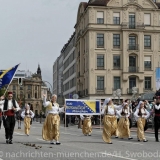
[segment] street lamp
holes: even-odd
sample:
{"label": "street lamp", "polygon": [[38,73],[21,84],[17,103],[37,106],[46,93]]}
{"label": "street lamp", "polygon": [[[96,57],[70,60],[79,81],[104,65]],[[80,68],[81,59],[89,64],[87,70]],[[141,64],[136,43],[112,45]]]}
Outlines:
{"label": "street lamp", "polygon": [[119,105],[120,103],[121,91],[121,89],[117,89],[116,92],[116,94],[119,100]]}
{"label": "street lamp", "polygon": [[50,86],[52,90],[52,92],[51,92],[53,95],[53,88],[51,84],[47,81],[42,81],[48,83]]}
{"label": "street lamp", "polygon": [[135,100],[135,95],[136,95],[138,91],[136,90],[139,90],[135,87],[132,87],[132,92],[133,96],[132,94],[132,99]]}

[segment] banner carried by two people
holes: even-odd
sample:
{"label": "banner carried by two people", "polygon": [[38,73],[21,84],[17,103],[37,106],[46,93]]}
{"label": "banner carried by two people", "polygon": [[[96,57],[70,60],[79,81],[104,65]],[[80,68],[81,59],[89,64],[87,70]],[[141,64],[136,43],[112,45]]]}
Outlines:
{"label": "banner carried by two people", "polygon": [[65,100],[66,110],[66,115],[100,115],[101,111],[101,107],[100,106],[101,104],[99,100],[79,100],[71,99],[67,99]]}

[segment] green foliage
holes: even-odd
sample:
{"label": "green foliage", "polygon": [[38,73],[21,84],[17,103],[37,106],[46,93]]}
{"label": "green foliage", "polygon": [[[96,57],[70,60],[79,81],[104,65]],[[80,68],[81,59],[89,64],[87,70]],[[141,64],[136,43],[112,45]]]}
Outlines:
{"label": "green foliage", "polygon": [[5,90],[6,89],[2,88],[0,90],[0,96],[3,96],[5,92]]}

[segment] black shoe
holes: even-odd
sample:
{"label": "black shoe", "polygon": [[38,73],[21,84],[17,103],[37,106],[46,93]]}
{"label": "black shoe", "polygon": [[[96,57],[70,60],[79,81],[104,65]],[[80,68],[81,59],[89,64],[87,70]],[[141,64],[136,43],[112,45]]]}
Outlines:
{"label": "black shoe", "polygon": [[149,141],[145,139],[144,141],[143,139],[143,142],[147,142]]}
{"label": "black shoe", "polygon": [[114,144],[111,142],[107,143],[110,144]]}
{"label": "black shoe", "polygon": [[11,139],[10,141],[9,139],[9,144],[13,144]]}
{"label": "black shoe", "polygon": [[130,137],[127,139],[130,140],[134,138]]}
{"label": "black shoe", "polygon": [[6,143],[7,144],[9,144],[9,140],[7,138]]}
{"label": "black shoe", "polygon": [[154,140],[157,142],[159,142],[159,139]]}
{"label": "black shoe", "polygon": [[115,136],[115,138],[118,138],[118,136]]}
{"label": "black shoe", "polygon": [[61,143],[60,142],[56,142],[56,145],[60,145]]}
{"label": "black shoe", "polygon": [[88,134],[88,136],[91,136],[91,134]]}

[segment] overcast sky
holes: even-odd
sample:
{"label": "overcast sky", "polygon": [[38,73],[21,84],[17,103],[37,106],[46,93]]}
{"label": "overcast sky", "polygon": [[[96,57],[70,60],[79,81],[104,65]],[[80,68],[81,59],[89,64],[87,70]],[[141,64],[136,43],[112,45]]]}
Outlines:
{"label": "overcast sky", "polygon": [[63,46],[67,42],[74,31],[74,26],[76,22],[76,18],[79,4],[81,1],[88,2],[88,0],[0,0],[0,69],[7,69],[21,62],[19,69],[22,70],[29,70],[33,73],[35,73],[37,69],[39,62],[42,72],[43,80],[50,81],[48,82],[52,83],[52,70],[54,62],[59,55],[61,50]]}

